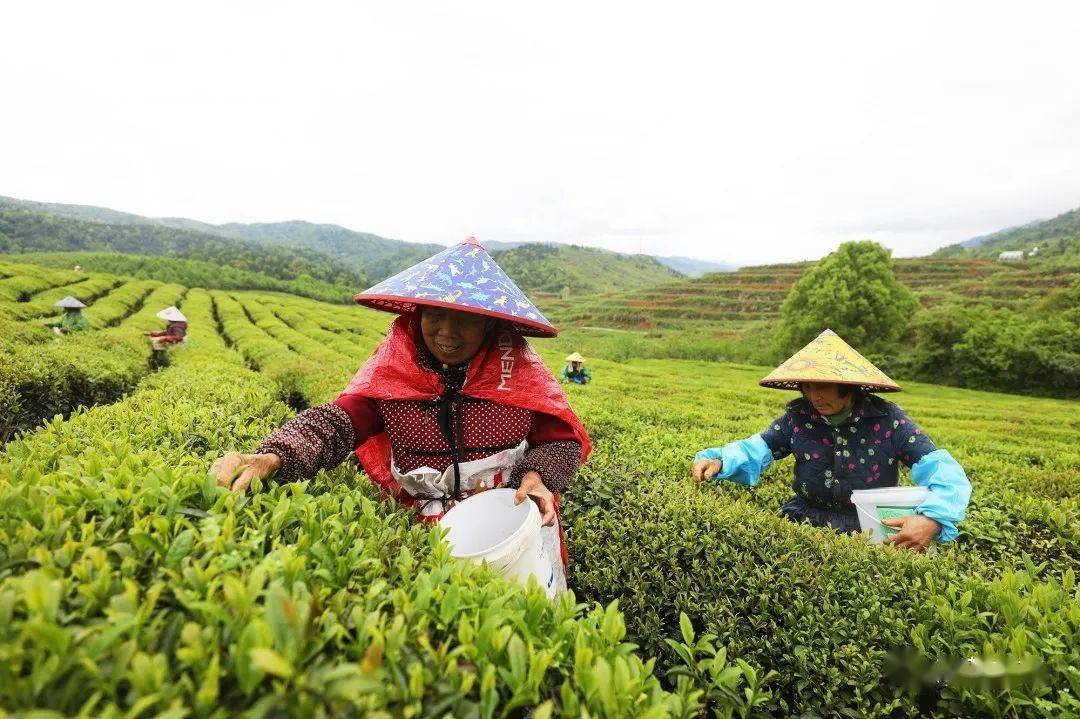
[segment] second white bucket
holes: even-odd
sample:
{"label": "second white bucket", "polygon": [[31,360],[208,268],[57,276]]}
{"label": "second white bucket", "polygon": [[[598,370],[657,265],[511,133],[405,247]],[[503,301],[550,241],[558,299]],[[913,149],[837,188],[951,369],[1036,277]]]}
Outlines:
{"label": "second white bucket", "polygon": [[541,540],[541,517],[536,505],[531,499],[515,505],[516,490],[497,488],[475,494],[459,503],[445,514],[439,524],[449,530],[446,538],[453,556],[459,559],[488,564],[501,574],[524,585],[530,576],[534,577],[551,599],[556,593],[554,570]]}

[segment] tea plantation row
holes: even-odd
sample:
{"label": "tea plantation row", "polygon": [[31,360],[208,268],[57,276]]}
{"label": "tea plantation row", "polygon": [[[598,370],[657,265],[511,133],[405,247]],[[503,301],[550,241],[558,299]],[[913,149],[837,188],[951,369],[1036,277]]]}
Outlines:
{"label": "tea plantation row", "polygon": [[[910,646],[934,658],[1038,656],[1045,666],[1045,679],[1017,686],[1010,692],[982,693],[954,686],[930,689],[941,715],[1062,716],[1079,711],[1080,609],[1075,578],[1080,561],[1080,455],[1073,440],[1078,426],[1074,404],[914,384],[896,398],[935,440],[968,468],[975,494],[960,540],[925,557],[869,545],[865,540],[791,524],[775,515],[791,494],[791,459],[773,466],[756,491],[735,485],[696,487],[686,478],[694,451],[762,431],[792,395],[755,386],[766,369],[691,362],[633,361],[621,364],[593,362],[594,384],[572,387],[573,400],[593,434],[597,448],[566,503],[575,565],[571,581],[580,598],[604,602],[618,597],[633,636],[651,653],[675,659],[663,640],[676,631],[681,611],[717,636],[733,655],[778,671],[785,678],[771,707],[777,715],[884,716],[931,712],[932,701],[920,711],[882,669],[891,650]],[[545,352],[553,364],[567,348],[556,344]]]}
{"label": "tea plantation row", "polygon": [[[907,410],[967,467],[976,491],[961,541],[923,558],[781,521],[772,515],[787,495],[787,461],[772,469],[759,489],[693,486],[685,476],[694,450],[758,431],[782,408],[785,394],[753,386],[763,369],[697,362],[593,362],[596,384],[570,389],[598,448],[568,496],[573,588],[592,610],[567,597],[554,607],[487,574],[452,563],[433,535],[376,496],[350,466],[299,484],[233,497],[206,480],[209,459],[227,449],[249,450],[294,408],[331,399],[376,344],[389,321],[385,315],[270,293],[191,292],[184,297],[184,310],[193,320],[190,345],[172,352],[172,367],[144,377],[134,394],[112,405],[90,409],[9,444],[0,461],[0,705],[11,712],[36,707],[83,715],[231,716],[245,709],[256,715],[512,716],[539,704],[538,716],[680,716],[761,712],[782,716],[1064,716],[1080,711],[1080,607],[1075,580],[1078,551],[1080,460],[1072,440],[1078,428],[1071,404],[918,385],[899,397]],[[950,684],[925,690],[917,702],[884,667],[888,653],[909,646],[934,659],[970,656],[1037,657],[1044,664],[1042,682]],[[569,349],[556,341],[535,343],[554,368]],[[690,624],[719,638],[694,637]]]}
{"label": "tea plantation row", "polygon": [[205,471],[211,458],[229,449],[249,447],[288,416],[276,382],[251,371],[215,331],[217,318],[225,326],[230,303],[215,303],[205,291],[191,290],[183,305],[193,324],[189,346],[175,349],[171,366],[145,379],[133,394],[111,405],[87,409],[8,444],[0,458],[0,708],[12,712],[34,709],[78,716],[402,716],[515,716],[525,707],[538,707],[534,716],[696,716],[707,707],[724,717],[770,698],[750,665],[734,664],[686,626],[687,674],[664,689],[652,667],[625,640],[625,619],[614,606],[589,609],[567,596],[553,606],[537,586],[525,592],[482,569],[452,561],[435,533],[414,525],[409,514],[379,501],[367,482],[348,467],[307,482],[234,495],[217,486]]}
{"label": "tea plantation row", "polygon": [[[163,326],[154,314],[170,305],[181,303],[186,288],[149,281],[130,281],[107,275],[88,275],[26,266],[6,265],[7,270],[23,272],[0,280],[0,296],[15,299],[0,299],[0,420],[0,442],[6,441],[19,432],[28,430],[54,415],[70,413],[74,408],[113,401],[132,390],[151,369],[151,345],[142,333]],[[90,305],[84,312],[95,331],[59,338],[45,327],[44,320],[60,312],[51,304],[69,294]]]}
{"label": "tea plantation row", "polygon": [[[754,386],[763,369],[685,362],[596,363],[599,383],[574,389],[573,398],[597,441],[597,452],[568,498],[574,585],[581,597],[602,602],[621,600],[634,638],[667,663],[681,661],[666,641],[677,634],[682,611],[717,635],[733,654],[789,677],[769,705],[779,715],[811,711],[826,715],[888,715],[920,712],[1054,715],[1075,710],[1080,617],[1074,578],[1080,555],[1080,457],[1070,441],[1077,427],[1071,404],[914,384],[902,401],[926,429],[965,464],[976,486],[973,505],[960,542],[941,548],[930,559],[870,546],[864,541],[788,524],[772,516],[788,494],[785,462],[772,470],[760,491],[692,487],[685,477],[694,450],[761,430],[790,397]],[[1017,683],[1010,692],[981,691],[956,685],[933,690],[921,709],[900,685],[883,674],[889,651],[914,646],[931,658],[956,659],[968,656],[1037,657],[1045,664],[1046,682]],[[277,343],[274,361],[294,368],[316,354],[306,346],[301,325],[287,332],[251,310],[259,300],[245,299],[249,334],[255,321],[267,331],[249,338],[253,344]],[[296,377],[314,402],[337,392],[356,362],[328,363],[323,357],[314,376],[303,370]],[[537,342],[554,368],[569,347]]]}

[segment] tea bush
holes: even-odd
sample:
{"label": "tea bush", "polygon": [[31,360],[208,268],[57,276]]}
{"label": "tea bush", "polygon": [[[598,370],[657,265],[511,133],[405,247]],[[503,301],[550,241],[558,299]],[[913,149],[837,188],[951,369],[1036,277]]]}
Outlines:
{"label": "tea bush", "polygon": [[[0,442],[6,441],[19,432],[30,430],[44,420],[57,415],[66,415],[76,408],[114,401],[128,392],[150,371],[151,345],[143,333],[163,325],[154,315],[162,308],[180,302],[186,289],[176,285],[158,285],[147,293],[144,287],[122,298],[113,298],[112,305],[130,311],[146,303],[143,309],[127,318],[121,326],[60,337],[30,329],[20,334],[26,341],[9,342],[0,361]],[[116,316],[107,306],[105,317]],[[85,310],[89,318],[94,307]],[[92,322],[100,320],[94,315]]]}
{"label": "tea bush", "polygon": [[[733,485],[697,487],[687,477],[693,452],[762,430],[791,396],[754,386],[766,370],[701,363],[637,361],[617,365],[593,362],[594,383],[570,391],[596,442],[596,451],[566,501],[573,566],[571,582],[582,598],[604,602],[618,597],[628,619],[630,635],[650,653],[676,661],[665,640],[678,631],[680,611],[717,638],[731,654],[784,677],[769,708],[774,714],[835,716],[996,715],[1060,716],[1080,710],[1074,699],[1080,653],[1080,606],[1074,578],[1080,562],[1080,456],[1068,440],[1076,426],[1073,404],[917,385],[897,397],[927,432],[966,465],[975,487],[973,508],[959,541],[927,558],[867,544],[862,538],[836,537],[827,531],[791,524],[774,515],[790,495],[790,459],[771,468],[757,491]],[[887,675],[884,662],[891,650],[913,646],[932,659],[988,654],[1038,657],[1045,665],[1046,681],[999,694],[950,686],[921,706]]]}
{"label": "tea bush", "polygon": [[64,285],[80,280],[79,274],[72,271],[34,268],[32,272],[26,272],[21,265],[6,265],[10,275],[0,280],[0,301],[7,302],[27,302],[33,295]]}
{"label": "tea bush", "polygon": [[73,296],[88,305],[108,293],[120,284],[123,280],[105,275],[89,276],[75,283],[65,285],[41,292],[33,296],[29,301],[21,303],[0,302],[0,317],[22,321],[49,315],[58,315],[60,311],[55,307],[55,303],[67,296]]}
{"label": "tea bush", "polygon": [[0,460],[0,707],[17,712],[32,709],[108,717],[148,714],[175,716],[519,716],[524,708],[537,707],[534,716],[691,717],[708,708],[718,716],[746,715],[769,697],[765,676],[728,658],[684,621],[680,649],[687,659],[684,675],[668,690],[625,638],[625,619],[615,606],[587,608],[568,595],[552,605],[537,585],[526,592],[482,569],[451,559],[436,533],[413,523],[411,513],[380,501],[368,483],[347,468],[307,481],[233,496],[205,472],[212,456],[256,442],[288,415],[273,382],[244,368],[238,355],[212,333],[210,296],[196,289],[185,302],[193,333],[170,367],[144,381],[133,395],[113,405],[89,409],[10,444]]}
{"label": "tea bush", "polygon": [[[1080,463],[1073,403],[912,384],[898,399],[926,431],[965,466],[974,484],[973,503],[959,541],[921,557],[783,521],[773,515],[789,494],[789,462],[771,467],[759,488],[694,486],[686,476],[693,451],[757,432],[781,411],[786,394],[754,386],[766,368],[693,361],[593,360],[594,384],[567,389],[595,441],[596,452],[566,497],[573,595],[551,605],[537,588],[525,592],[486,571],[453,562],[433,531],[414,525],[408,512],[382,502],[352,464],[307,481],[232,496],[205,474],[212,458],[227,450],[248,451],[292,413],[282,399],[297,407],[331,399],[380,340],[391,317],[355,307],[334,306],[277,294],[192,290],[181,298],[190,322],[189,345],[171,350],[169,368],[130,377],[135,391],[113,404],[80,410],[9,443],[0,455],[0,713],[52,710],[65,715],[266,716],[581,716],[1068,716],[1080,713],[1080,605],[1075,577],[1080,558]],[[885,661],[899,647],[928,659],[985,656],[1038,658],[1044,683],[947,682],[912,696]],[[88,337],[151,329],[168,285],[133,300],[118,327]],[[30,323],[5,323],[0,346],[53,346]],[[554,368],[569,350],[556,341],[534,344]],[[67,362],[92,377],[98,359],[80,349]],[[130,282],[97,301],[91,310],[132,287]]]}

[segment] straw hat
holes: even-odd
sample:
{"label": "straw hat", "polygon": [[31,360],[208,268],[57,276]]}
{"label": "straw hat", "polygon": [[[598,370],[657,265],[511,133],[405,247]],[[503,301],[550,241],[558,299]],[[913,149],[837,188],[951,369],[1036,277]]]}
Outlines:
{"label": "straw hat", "polygon": [[87,306],[76,298],[72,296],[67,296],[55,303],[56,307],[67,309],[79,309],[84,308]]}
{"label": "straw hat", "polygon": [[558,331],[495,262],[480,243],[471,236],[458,245],[447,249],[356,295],[355,302],[372,308],[399,314],[412,314],[419,306],[440,307],[509,321],[523,335],[554,337]]}
{"label": "straw hat", "polygon": [[800,350],[759,382],[761,386],[780,389],[799,389],[801,382],[826,382],[859,386],[867,391],[884,392],[900,391],[901,387],[852,348],[830,329],[826,329],[816,339]]}
{"label": "straw hat", "polygon": [[578,352],[574,352],[566,357],[566,362],[579,362],[583,363],[587,360]]}
{"label": "straw hat", "polygon": [[171,306],[157,313],[156,316],[160,319],[173,322],[187,322],[187,318],[174,306]]}

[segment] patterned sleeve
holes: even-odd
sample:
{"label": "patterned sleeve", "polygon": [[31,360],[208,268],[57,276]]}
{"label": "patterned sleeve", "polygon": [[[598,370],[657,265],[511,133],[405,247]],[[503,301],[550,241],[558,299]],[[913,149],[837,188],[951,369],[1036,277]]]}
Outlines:
{"label": "patterned sleeve", "polygon": [[354,448],[354,429],[348,413],[332,403],[317,406],[302,412],[287,422],[256,448],[255,453],[274,453],[281,459],[281,466],[274,477],[280,481],[311,478],[320,470],[334,468],[343,462]]}
{"label": "patterned sleeve", "polygon": [[795,423],[795,418],[792,412],[788,411],[770,423],[766,430],[760,433],[760,437],[764,440],[770,451],[774,460],[779,460],[791,454],[791,441]]}
{"label": "patterned sleeve", "polygon": [[894,446],[895,458],[910,468],[925,456],[935,452],[937,448],[933,441],[898,407],[894,407],[892,411],[892,431],[894,435]]}
{"label": "patterned sleeve", "polygon": [[536,471],[545,485],[552,493],[559,494],[566,491],[578,469],[581,456],[581,444],[576,440],[566,440],[546,443],[532,448],[527,451],[522,461],[513,468],[509,480],[503,485],[512,488],[519,487],[522,479],[528,471]]}

